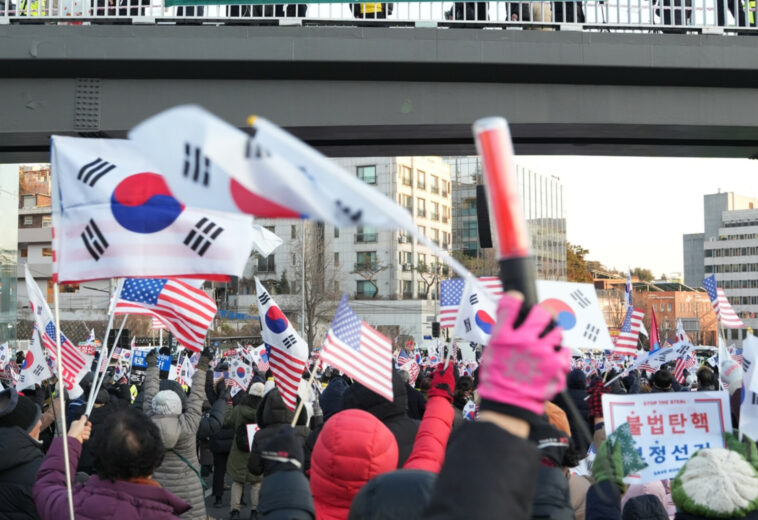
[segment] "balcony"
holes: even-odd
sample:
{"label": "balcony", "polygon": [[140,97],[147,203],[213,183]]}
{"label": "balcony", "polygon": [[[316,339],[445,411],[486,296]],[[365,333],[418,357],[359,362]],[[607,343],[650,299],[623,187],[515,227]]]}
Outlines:
{"label": "balcony", "polygon": [[18,243],[47,243],[52,241],[52,227],[42,227],[38,228],[18,228]]}
{"label": "balcony", "polygon": [[376,243],[378,238],[378,236],[375,232],[374,234],[356,234],[355,242],[358,243]]}
{"label": "balcony", "polygon": [[447,223],[449,222],[449,218],[447,216],[443,216],[442,219],[442,223],[448,224]]}
{"label": "balcony", "polygon": [[412,271],[412,264],[410,263],[403,263],[402,266],[402,271]]}
{"label": "balcony", "polygon": [[447,198],[448,196],[448,192],[444,190],[441,193],[441,197],[443,198]]}
{"label": "balcony", "polygon": [[354,265],[354,271],[378,271],[380,266],[376,263],[368,262],[356,262]]}
{"label": "balcony", "polygon": [[435,221],[439,221],[440,220],[440,216],[439,213],[430,213],[430,219]]}
{"label": "balcony", "polygon": [[425,210],[419,209],[417,212],[417,216],[420,217],[425,217],[426,215],[426,214]]}
{"label": "balcony", "polygon": [[276,268],[274,264],[271,264],[263,266],[260,265],[256,266],[255,271],[257,273],[266,273],[270,274],[272,273],[276,273]]}

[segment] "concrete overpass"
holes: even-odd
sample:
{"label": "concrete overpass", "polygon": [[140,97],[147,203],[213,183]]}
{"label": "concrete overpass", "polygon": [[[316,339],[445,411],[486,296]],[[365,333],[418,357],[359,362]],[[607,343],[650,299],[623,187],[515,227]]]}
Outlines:
{"label": "concrete overpass", "polygon": [[451,28],[316,26],[297,27],[202,25],[109,25],[65,26],[0,24],[0,162],[46,160],[50,134],[121,137],[134,124],[160,110],[181,103],[199,103],[241,127],[247,114],[258,113],[284,126],[331,156],[473,153],[470,123],[481,115],[504,115],[511,121],[518,154],[653,155],[739,157],[758,157],[758,38],[701,34],[626,34],[606,32],[524,31]]}

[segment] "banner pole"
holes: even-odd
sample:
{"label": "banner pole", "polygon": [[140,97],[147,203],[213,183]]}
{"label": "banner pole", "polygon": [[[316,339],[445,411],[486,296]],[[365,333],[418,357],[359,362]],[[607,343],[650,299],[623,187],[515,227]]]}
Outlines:
{"label": "banner pole", "polygon": [[106,375],[107,367],[111,360],[126,322],[128,315],[124,315],[123,319],[114,341],[113,346],[110,350],[107,361],[104,366],[102,363],[104,355],[102,352],[100,362],[98,365],[98,373],[100,372],[100,368],[103,367],[103,374],[92,387],[85,412],[88,417],[95,403],[97,394],[101,387]]}
{"label": "banner pole", "polygon": [[[122,278],[118,280],[112,299],[109,303],[109,319],[105,334],[102,344],[98,366],[93,379],[92,388],[94,388],[100,375],[100,371],[99,369],[103,360],[104,353],[108,351],[108,337],[112,328],[114,319],[114,312],[116,301],[119,299],[123,285],[125,280]],[[91,394],[88,399],[87,412],[88,415],[91,410],[90,402],[94,403],[94,399]]]}
{"label": "banner pole", "polygon": [[57,281],[53,286],[54,291],[55,323],[56,359],[58,374],[59,397],[61,406],[60,412],[62,427],[62,437],[64,457],[65,475],[69,516],[69,520],[75,520],[73,502],[70,465],[69,461],[68,440],[66,429],[65,390],[63,379],[61,345],[60,335],[59,300],[59,287]]}

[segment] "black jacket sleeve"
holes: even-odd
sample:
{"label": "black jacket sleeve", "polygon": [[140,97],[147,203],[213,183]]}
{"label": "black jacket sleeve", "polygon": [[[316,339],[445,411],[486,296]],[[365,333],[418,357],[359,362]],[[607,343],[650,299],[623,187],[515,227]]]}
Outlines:
{"label": "black jacket sleeve", "polygon": [[224,423],[224,417],[227,405],[226,401],[222,398],[218,398],[214,403],[210,411],[206,414],[204,414],[199,424],[197,435],[197,440],[206,440],[220,431]]}
{"label": "black jacket sleeve", "polygon": [[206,396],[210,403],[215,403],[219,397],[216,392],[214,384],[213,374],[213,370],[206,370],[205,388]]}
{"label": "black jacket sleeve", "polygon": [[470,518],[500,520],[506,515],[510,520],[530,519],[540,460],[539,452],[533,443],[513,435],[492,423],[485,422],[467,423],[454,432],[447,449],[446,458],[436,484],[433,496],[424,516],[425,520],[466,520]]}

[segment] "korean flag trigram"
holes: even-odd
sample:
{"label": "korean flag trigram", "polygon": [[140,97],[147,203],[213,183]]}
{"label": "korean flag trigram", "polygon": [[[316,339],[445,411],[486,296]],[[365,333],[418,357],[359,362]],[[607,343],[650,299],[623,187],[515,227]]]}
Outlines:
{"label": "korean flag trigram", "polygon": [[188,246],[200,256],[203,256],[213,242],[224,230],[224,229],[208,219],[207,217],[203,217],[188,234],[183,243]]}
{"label": "korean flag trigram", "polygon": [[258,299],[261,305],[266,305],[271,299],[268,293],[262,293],[258,295]]}
{"label": "korean flag trigram", "polygon": [[591,305],[591,301],[578,289],[570,293],[571,298],[583,309]]}
{"label": "korean flag trigram", "polygon": [[97,159],[83,166],[78,172],[77,179],[90,186],[90,187],[94,187],[98,180],[117,167],[113,164],[98,157]]}
{"label": "korean flag trigram", "polygon": [[102,256],[109,245],[103,234],[93,220],[91,218],[81,235],[85,247],[95,261],[98,261]]}
{"label": "korean flag trigram", "polygon": [[210,175],[210,159],[202,154],[201,147],[193,146],[189,143],[185,143],[183,176],[190,179],[196,183],[201,182],[203,186],[208,186]]}
{"label": "korean flag trigram", "polygon": [[597,341],[597,338],[600,331],[600,328],[592,324],[588,324],[582,336],[589,341],[593,342],[593,343]]}

